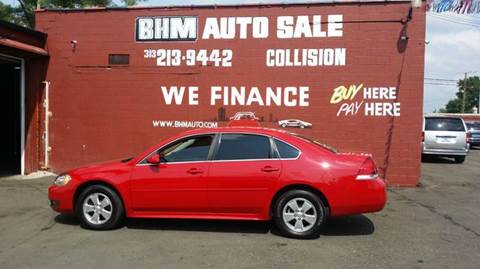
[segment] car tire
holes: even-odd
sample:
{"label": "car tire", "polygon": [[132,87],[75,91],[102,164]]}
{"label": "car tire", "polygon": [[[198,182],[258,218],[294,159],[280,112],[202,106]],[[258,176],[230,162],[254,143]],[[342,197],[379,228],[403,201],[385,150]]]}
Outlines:
{"label": "car tire", "polygon": [[[291,190],[281,195],[275,202],[273,210],[273,218],[276,226],[284,236],[301,239],[308,239],[318,237],[321,228],[325,222],[327,217],[327,211],[325,205],[317,195],[305,190]],[[296,203],[299,211],[295,212],[294,209]],[[308,210],[301,210],[307,206]],[[315,219],[311,218],[315,215]]]}
{"label": "car tire", "polygon": [[304,129],[306,127],[304,125],[300,125],[300,128]]}
{"label": "car tire", "polygon": [[75,212],[83,227],[88,229],[97,230],[108,230],[116,228],[122,221],[124,217],[124,209],[123,204],[118,194],[110,188],[102,185],[92,185],[83,190],[77,198],[75,206]]}
{"label": "car tire", "polygon": [[454,158],[456,163],[464,163],[466,156],[457,156],[455,157]]}
{"label": "car tire", "polygon": [[285,124],[281,124],[281,127],[286,128],[287,125]]}

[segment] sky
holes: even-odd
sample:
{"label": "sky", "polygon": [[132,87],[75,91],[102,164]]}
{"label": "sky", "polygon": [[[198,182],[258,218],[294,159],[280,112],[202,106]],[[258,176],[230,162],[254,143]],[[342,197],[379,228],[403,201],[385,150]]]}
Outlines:
{"label": "sky", "polygon": [[[480,76],[480,15],[464,15],[447,12],[439,13],[427,12],[426,41],[425,70],[424,105],[424,112],[430,112],[442,108],[450,99],[454,97],[457,90],[456,83],[452,80],[457,80],[464,77],[465,71],[471,76],[475,75]],[[235,0],[184,0],[180,1],[176,0],[147,0],[139,3],[143,6],[174,5],[195,5],[220,3],[224,4],[251,3],[295,2],[302,3],[315,1],[295,0],[264,0],[260,1],[250,0],[243,1]],[[17,0],[0,0],[2,2],[9,4],[17,5]],[[114,0],[115,3],[119,3],[119,0]]]}

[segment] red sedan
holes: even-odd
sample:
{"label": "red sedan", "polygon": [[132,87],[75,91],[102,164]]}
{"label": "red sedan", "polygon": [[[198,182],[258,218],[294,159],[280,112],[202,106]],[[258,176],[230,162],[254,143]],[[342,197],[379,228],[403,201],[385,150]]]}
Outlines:
{"label": "red sedan", "polygon": [[287,236],[302,238],[312,237],[318,234],[327,217],[380,211],[386,203],[385,183],[378,175],[374,161],[369,156],[337,153],[329,147],[298,135],[279,130],[250,127],[228,127],[215,129],[203,129],[188,131],[166,140],[136,157],[120,161],[78,168],[57,177],[49,190],[49,198],[53,209],[59,212],[76,215],[84,227],[99,230],[111,229],[119,225],[124,217],[135,218],[172,218],[250,220],[274,220],[279,229]]}

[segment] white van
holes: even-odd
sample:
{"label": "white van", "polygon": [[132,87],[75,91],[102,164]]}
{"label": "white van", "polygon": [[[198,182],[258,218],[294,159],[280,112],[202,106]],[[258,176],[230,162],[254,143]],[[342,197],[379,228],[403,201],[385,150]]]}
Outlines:
{"label": "white van", "polygon": [[463,119],[459,117],[441,116],[425,116],[424,118],[422,144],[422,155],[434,155],[454,158],[457,163],[463,163],[469,150],[469,134],[467,131],[466,125]]}

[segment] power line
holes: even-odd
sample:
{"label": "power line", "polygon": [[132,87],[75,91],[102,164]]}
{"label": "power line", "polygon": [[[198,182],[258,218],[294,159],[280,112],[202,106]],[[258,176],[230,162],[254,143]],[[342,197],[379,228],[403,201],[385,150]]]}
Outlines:
{"label": "power line", "polygon": [[426,77],[423,79],[427,80],[438,81],[443,81],[448,82],[446,81],[453,82],[457,82],[458,80],[449,79],[437,78],[430,78]]}
{"label": "power line", "polygon": [[451,19],[462,22],[470,23],[477,24],[475,23],[480,23],[480,17],[474,16],[467,16],[455,15],[448,13],[428,13],[428,14],[433,16],[447,18],[447,19]]}
{"label": "power line", "polygon": [[457,73],[454,75],[462,75],[466,73],[470,75],[473,74],[480,73],[480,71],[471,70],[473,71],[469,71]]}
{"label": "power line", "polygon": [[433,18],[439,19],[446,22],[454,23],[460,25],[469,26],[475,28],[479,28],[480,26],[479,24],[469,23],[456,21],[454,20],[448,19],[441,17],[437,17],[433,16]]}
{"label": "power line", "polygon": [[435,17],[449,20],[453,20],[456,22],[460,22],[470,24],[478,24],[480,21],[479,19],[477,22],[476,17],[469,17],[472,18],[476,18],[474,19],[470,19],[457,16],[453,16],[448,14],[442,13],[427,13],[431,16]]}
{"label": "power line", "polygon": [[468,26],[476,28],[480,28],[480,24],[478,24],[475,22],[459,21],[452,18],[449,18],[428,13],[432,16],[430,17],[437,19],[442,20],[447,22],[456,23],[456,24]]}
{"label": "power line", "polygon": [[456,21],[454,20],[448,19],[441,17],[436,17],[434,16],[433,18],[442,20],[443,21],[453,23],[460,25],[468,26],[478,29],[476,28],[480,28],[480,24],[469,23]]}
{"label": "power line", "polygon": [[424,84],[432,85],[443,86],[457,86],[457,84],[440,83],[434,82],[424,82]]}

